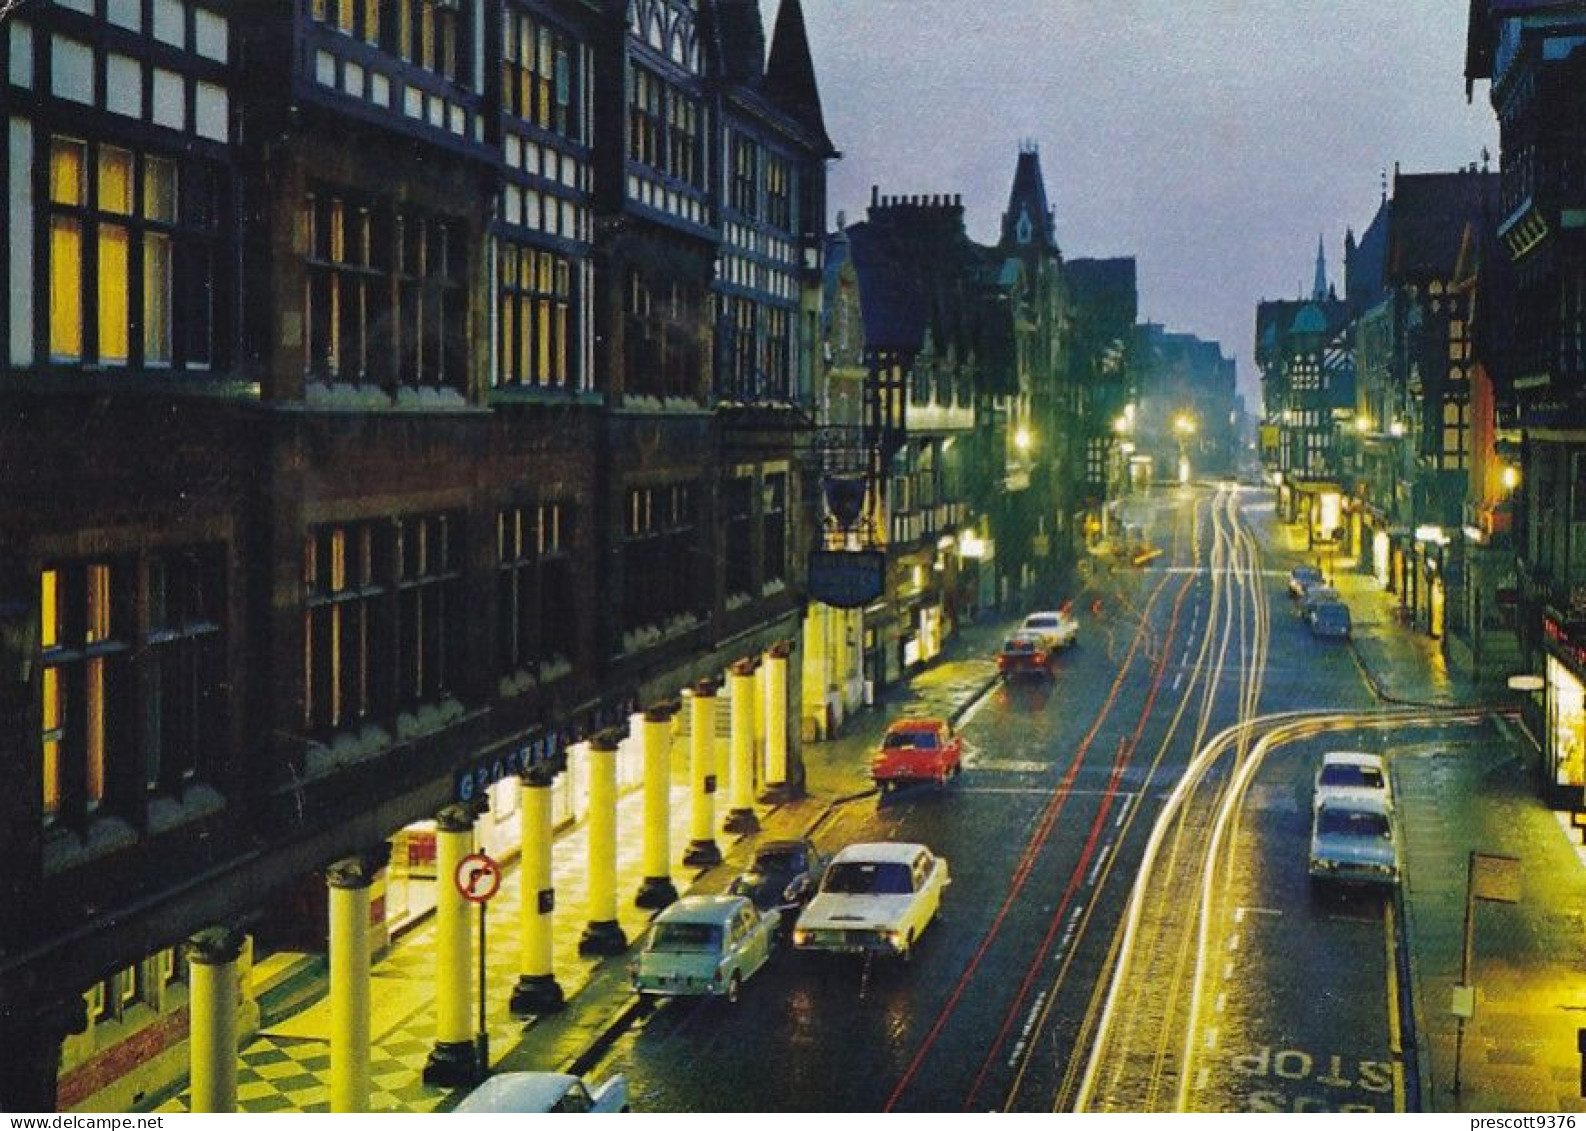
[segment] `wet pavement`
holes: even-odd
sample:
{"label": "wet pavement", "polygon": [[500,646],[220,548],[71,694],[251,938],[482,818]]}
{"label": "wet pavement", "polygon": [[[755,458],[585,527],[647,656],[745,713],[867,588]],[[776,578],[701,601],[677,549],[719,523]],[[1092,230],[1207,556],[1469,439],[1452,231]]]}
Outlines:
{"label": "wet pavement", "polygon": [[[693,878],[698,891],[720,890],[763,838],[810,835],[828,849],[858,840],[922,840],[950,860],[954,883],[909,967],[782,953],[752,979],[737,1007],[715,1000],[642,1008],[627,986],[626,956],[598,962],[576,959],[577,914],[558,916],[557,972],[570,996],[567,1011],[524,1024],[497,1016],[496,1068],[627,1074],[636,1110],[1067,1110],[1079,1090],[1135,877],[1152,827],[1196,749],[1239,717],[1321,707],[1365,714],[1403,704],[1472,704],[1474,691],[1443,664],[1436,642],[1400,623],[1374,580],[1335,562],[1336,584],[1355,612],[1353,643],[1314,641],[1285,596],[1287,568],[1309,560],[1264,493],[1241,491],[1240,504],[1261,545],[1260,575],[1215,579],[1208,492],[1161,491],[1128,506],[1164,553],[1145,570],[1088,562],[1089,586],[1074,593],[1083,635],[1049,681],[1001,685],[990,657],[1013,618],[963,626],[942,657],[852,719],[837,740],[804,746],[808,796],[762,811],[759,836],[722,842],[727,862]],[[1586,1010],[1579,945],[1586,873],[1578,848],[1531,788],[1536,751],[1515,727],[1506,722],[1333,733],[1276,748],[1249,780],[1209,943],[1175,927],[1151,941],[1152,961],[1201,990],[1193,1032],[1142,1013],[1152,1104],[1171,1108],[1182,1085],[1200,1109],[1220,1110],[1580,1110],[1574,1029]],[[1400,897],[1313,897],[1305,872],[1311,775],[1322,750],[1362,748],[1387,754],[1399,806],[1405,879]],[[909,713],[957,718],[966,741],[966,772],[956,785],[907,789],[882,801],[868,782],[868,758],[888,720]],[[1476,1015],[1465,1033],[1459,1096],[1452,1094],[1454,1025],[1447,1006],[1458,971],[1466,857],[1471,848],[1521,857],[1526,886],[1520,904],[1482,904],[1476,921]],[[448,1108],[457,1097],[413,1083],[417,1072],[395,1059],[376,1072],[378,1110]],[[413,1012],[376,1042],[422,1056],[428,1006],[415,998]],[[323,1071],[296,1060],[274,1076],[304,1082],[296,1097],[314,1106]],[[624,850],[619,892],[637,884],[636,838]],[[504,1001],[514,957],[507,939],[501,979]],[[556,850],[578,866],[577,832]],[[644,916],[628,906],[624,924],[637,939]],[[1174,844],[1203,835],[1186,824]],[[422,977],[401,991],[422,996]],[[1182,1061],[1184,1032],[1196,1045]]]}

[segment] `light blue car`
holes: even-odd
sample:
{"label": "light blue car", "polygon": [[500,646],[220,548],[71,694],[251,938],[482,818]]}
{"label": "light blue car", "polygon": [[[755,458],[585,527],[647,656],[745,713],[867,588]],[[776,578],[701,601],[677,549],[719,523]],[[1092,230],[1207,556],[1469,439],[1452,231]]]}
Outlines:
{"label": "light blue car", "polygon": [[631,985],[642,996],[723,996],[730,1002],[738,1002],[743,984],[767,962],[774,950],[781,914],[774,908],[761,913],[750,899],[740,896],[689,896],[676,902],[657,915],[645,946],[630,968]]}
{"label": "light blue car", "polygon": [[1313,884],[1392,886],[1400,881],[1400,864],[1390,807],[1384,797],[1376,796],[1322,796],[1313,809],[1309,872]]}

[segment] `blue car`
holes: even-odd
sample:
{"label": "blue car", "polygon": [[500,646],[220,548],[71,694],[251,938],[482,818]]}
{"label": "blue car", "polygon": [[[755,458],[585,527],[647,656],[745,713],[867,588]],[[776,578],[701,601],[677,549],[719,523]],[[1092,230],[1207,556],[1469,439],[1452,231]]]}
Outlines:
{"label": "blue car", "polygon": [[1309,613],[1309,626],[1314,637],[1327,639],[1349,639],[1352,631],[1351,617],[1347,606],[1339,602],[1331,602],[1318,605]]}
{"label": "blue car", "polygon": [[630,968],[631,985],[642,996],[720,996],[736,1004],[744,982],[765,965],[775,949],[781,916],[776,908],[761,914],[751,899],[743,896],[686,896],[657,915],[644,948]]}

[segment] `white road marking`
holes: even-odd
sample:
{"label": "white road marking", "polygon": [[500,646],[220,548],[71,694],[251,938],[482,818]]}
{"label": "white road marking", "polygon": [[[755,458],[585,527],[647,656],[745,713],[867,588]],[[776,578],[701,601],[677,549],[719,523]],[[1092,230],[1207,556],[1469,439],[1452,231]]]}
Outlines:
{"label": "white road marking", "polygon": [[989,687],[968,709],[961,714],[955,725],[960,730],[970,723],[974,717],[993,697]]}
{"label": "white road marking", "polygon": [[1177,692],[1179,689],[1183,681],[1184,675],[1181,670],[1176,677],[1172,687],[1172,692]]}
{"label": "white road marking", "polygon": [[1220,1013],[1224,1011],[1226,1002],[1226,995],[1220,992],[1215,999],[1214,1007],[1214,1011]]}
{"label": "white road marking", "polygon": [[1022,773],[1037,773],[1044,772],[1052,768],[1052,764],[1046,762],[1007,760],[978,760],[968,764],[977,770],[995,772]]}
{"label": "white road marking", "polygon": [[1207,1029],[1205,1036],[1205,1046],[1208,1050],[1215,1049],[1218,1034],[1218,1030],[1215,1026]]}
{"label": "white road marking", "polygon": [[1112,849],[1112,842],[1109,841],[1102,846],[1090,870],[1087,880],[1087,886],[1094,886],[1098,875]]}
{"label": "white road marking", "polygon": [[1136,798],[1135,794],[1126,794],[1120,793],[1118,796],[1122,799],[1122,803],[1119,807],[1118,817],[1115,820],[1114,828],[1119,828],[1123,825],[1128,815],[1128,813]]}
{"label": "white road marking", "polygon": [[1280,917],[1284,914],[1281,909],[1257,906],[1251,906],[1246,909],[1255,914],[1276,917]]}
{"label": "white road marking", "polygon": [[1203,1067],[1198,1070],[1196,1080],[1196,1088],[1201,1091],[1206,1087],[1209,1080],[1209,1068]]}
{"label": "white road marking", "polygon": [[1236,932],[1228,939],[1227,949],[1232,952],[1237,950],[1240,942],[1240,937]]}
{"label": "white road marking", "polygon": [[1223,976],[1225,980],[1229,980],[1233,977],[1235,964],[1231,960],[1224,963]]}
{"label": "white road marking", "polygon": [[1244,921],[1246,913],[1246,908],[1242,906],[1236,908],[1234,916],[1234,921],[1236,924],[1241,923]]}
{"label": "white road marking", "polygon": [[1047,994],[1043,990],[1033,1000],[1023,1025],[1019,1039],[1011,1049],[1007,1062],[1008,1068],[1016,1068],[1021,1061],[1032,1031],[1044,1006]]}

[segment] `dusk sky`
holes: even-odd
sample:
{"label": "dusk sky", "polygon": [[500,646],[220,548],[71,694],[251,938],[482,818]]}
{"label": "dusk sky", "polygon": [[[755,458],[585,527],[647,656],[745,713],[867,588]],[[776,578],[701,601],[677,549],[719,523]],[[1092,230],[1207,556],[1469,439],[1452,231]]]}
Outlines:
{"label": "dusk sky", "polygon": [[[1484,83],[1467,106],[1463,76],[1466,4],[1457,0],[1008,0],[803,0],[829,132],[844,157],[831,168],[830,208],[861,220],[872,183],[893,194],[962,193],[971,236],[986,243],[995,238],[1021,138],[1038,142],[1062,252],[1069,258],[1132,255],[1139,261],[1140,317],[1216,340],[1239,361],[1240,386],[1254,410],[1257,378],[1251,358],[1255,302],[1261,298],[1289,298],[1312,280],[1318,233],[1325,237],[1330,277],[1342,292],[1342,242],[1347,225],[1361,232],[1378,208],[1381,173],[1448,170],[1480,159],[1485,146],[1497,168],[1497,132]],[[775,0],[762,0],[768,36],[774,26]]]}

